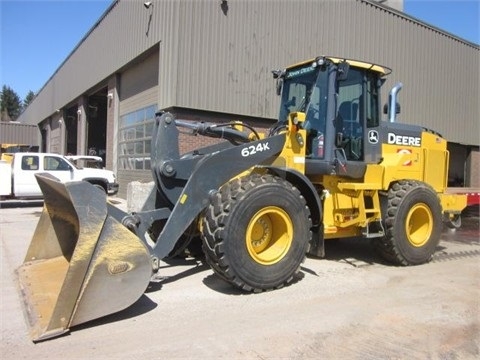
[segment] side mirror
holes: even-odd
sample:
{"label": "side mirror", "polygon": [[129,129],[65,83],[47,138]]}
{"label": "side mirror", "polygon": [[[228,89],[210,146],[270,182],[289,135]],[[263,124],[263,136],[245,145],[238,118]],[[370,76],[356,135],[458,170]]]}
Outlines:
{"label": "side mirror", "polygon": [[340,80],[346,80],[348,76],[349,69],[349,65],[345,60],[338,65],[338,69],[337,70],[338,74],[337,79]]}
{"label": "side mirror", "polygon": [[278,78],[276,84],[276,93],[277,95],[281,95],[283,86],[283,78]]}
{"label": "side mirror", "polygon": [[282,90],[283,86],[283,78],[285,74],[285,71],[283,70],[272,70],[272,74],[274,79],[276,79],[276,93],[277,95],[281,95]]}

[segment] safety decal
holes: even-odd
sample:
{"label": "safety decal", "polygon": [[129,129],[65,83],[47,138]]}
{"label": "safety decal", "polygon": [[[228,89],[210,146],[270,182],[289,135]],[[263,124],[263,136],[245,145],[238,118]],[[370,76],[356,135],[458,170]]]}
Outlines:
{"label": "safety decal", "polygon": [[[397,152],[399,154],[406,154],[411,155],[412,153],[412,151],[408,149],[398,149]],[[402,166],[410,166],[412,165],[412,161],[410,160],[403,162]]]}

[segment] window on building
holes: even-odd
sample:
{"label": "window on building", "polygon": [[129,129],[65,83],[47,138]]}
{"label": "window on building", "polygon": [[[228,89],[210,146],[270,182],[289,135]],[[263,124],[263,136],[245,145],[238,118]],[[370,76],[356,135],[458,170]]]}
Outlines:
{"label": "window on building", "polygon": [[152,105],[124,115],[120,117],[118,162],[120,170],[150,170],[151,137],[155,118],[156,105]]}

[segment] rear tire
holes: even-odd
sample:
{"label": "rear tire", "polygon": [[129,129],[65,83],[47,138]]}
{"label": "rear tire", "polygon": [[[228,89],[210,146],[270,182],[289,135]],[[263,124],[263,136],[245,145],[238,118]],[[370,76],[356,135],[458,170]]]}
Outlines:
{"label": "rear tire", "polygon": [[400,265],[416,265],[425,263],[430,261],[440,240],[442,225],[442,218],[440,201],[434,190],[425,183],[411,180],[403,180],[393,184],[389,191],[385,220],[386,233],[384,237],[376,240],[376,246],[382,256],[388,261]]}
{"label": "rear tire", "polygon": [[241,290],[257,292],[279,288],[292,282],[297,274],[309,248],[311,236],[311,225],[310,212],[303,197],[297,188],[288,182],[272,175],[253,174],[244,178],[234,180],[227,184],[211,198],[211,204],[205,211],[202,224],[203,245],[206,261],[219,276]]}

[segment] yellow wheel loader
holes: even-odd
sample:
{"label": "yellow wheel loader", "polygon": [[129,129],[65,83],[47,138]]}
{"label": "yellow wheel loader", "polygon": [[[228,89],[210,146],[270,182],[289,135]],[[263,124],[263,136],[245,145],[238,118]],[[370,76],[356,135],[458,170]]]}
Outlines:
{"label": "yellow wheel loader", "polygon": [[[246,291],[257,292],[280,288],[294,281],[307,254],[324,257],[324,240],[357,236],[370,239],[383,257],[396,265],[421,265],[431,259],[440,239],[442,220],[455,221],[466,204],[466,195],[446,192],[449,157],[446,140],[433,130],[394,122],[398,111],[397,96],[401,83],[391,90],[387,107],[388,121],[381,121],[380,89],[390,69],[375,64],[323,56],[272,73],[282,100],[278,122],[264,135],[248,125],[236,123],[198,123],[174,118],[170,113],[157,113],[152,138],[151,168],[156,189],[141,212],[126,214],[106,202],[104,194],[86,182],[62,183],[44,174],[37,177],[45,199],[44,208],[23,265],[17,271],[22,296],[33,342],[48,339],[68,331],[70,327],[123,309],[134,303],[143,293],[159,266],[159,262],[184,248],[192,236],[200,237],[206,260],[216,274],[234,286]],[[225,141],[184,154],[179,153],[179,128],[193,134],[225,139]]]}

